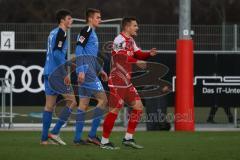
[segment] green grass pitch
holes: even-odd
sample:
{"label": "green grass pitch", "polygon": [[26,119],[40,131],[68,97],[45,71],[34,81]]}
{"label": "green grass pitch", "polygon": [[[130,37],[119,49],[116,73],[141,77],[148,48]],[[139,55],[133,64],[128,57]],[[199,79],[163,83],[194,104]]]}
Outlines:
{"label": "green grass pitch", "polygon": [[[145,148],[141,150],[137,150],[125,147],[121,145],[121,142],[124,132],[114,132],[111,139],[116,145],[121,147],[121,149],[112,151],[107,150],[103,150],[95,146],[75,146],[72,144],[73,132],[62,132],[62,138],[69,144],[66,146],[39,146],[40,132],[36,132],[0,131],[0,159],[3,160],[77,160],[184,160],[188,159],[195,160],[222,160],[220,159],[235,160],[240,159],[240,132],[197,132],[193,133],[179,132],[136,132],[135,138],[139,144],[142,144]],[[86,138],[86,133],[84,135]]]}

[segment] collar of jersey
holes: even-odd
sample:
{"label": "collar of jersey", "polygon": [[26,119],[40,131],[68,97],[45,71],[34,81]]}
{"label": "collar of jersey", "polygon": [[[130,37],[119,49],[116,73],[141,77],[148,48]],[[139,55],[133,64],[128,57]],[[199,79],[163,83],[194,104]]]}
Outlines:
{"label": "collar of jersey", "polygon": [[127,40],[131,39],[131,37],[127,37],[123,32],[119,33]]}

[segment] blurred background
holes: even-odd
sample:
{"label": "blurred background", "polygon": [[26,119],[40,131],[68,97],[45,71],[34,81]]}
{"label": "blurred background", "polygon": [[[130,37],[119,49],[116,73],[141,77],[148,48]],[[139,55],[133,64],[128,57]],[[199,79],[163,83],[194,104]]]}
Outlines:
{"label": "blurred background", "polygon": [[[102,12],[104,19],[107,19],[132,15],[138,17],[138,18],[142,24],[178,24],[178,14],[179,10],[178,5],[179,0],[165,0],[161,1],[155,0],[148,1],[140,0],[120,0],[116,1],[104,0],[64,0],[60,2],[56,0],[40,1],[42,0],[24,0],[20,1],[10,0],[0,0],[1,11],[0,12],[0,22],[7,23],[7,22],[20,23],[44,23],[55,22],[55,10],[62,8],[67,8],[73,12],[73,17],[84,18],[84,12],[88,7],[99,8]],[[219,25],[224,23],[227,24],[235,24],[240,22],[239,12],[240,2],[237,0],[212,0],[208,1],[204,0],[192,0],[192,24],[196,24]]]}

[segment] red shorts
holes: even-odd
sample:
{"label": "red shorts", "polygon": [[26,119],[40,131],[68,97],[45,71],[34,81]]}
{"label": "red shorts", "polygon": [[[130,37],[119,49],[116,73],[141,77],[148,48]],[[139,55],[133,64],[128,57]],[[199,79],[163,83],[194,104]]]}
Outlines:
{"label": "red shorts", "polygon": [[131,105],[131,103],[137,100],[141,100],[141,99],[135,87],[131,85],[132,86],[130,86],[126,88],[122,88],[110,87],[109,104],[110,107],[119,108],[121,108],[125,105],[123,104]]}

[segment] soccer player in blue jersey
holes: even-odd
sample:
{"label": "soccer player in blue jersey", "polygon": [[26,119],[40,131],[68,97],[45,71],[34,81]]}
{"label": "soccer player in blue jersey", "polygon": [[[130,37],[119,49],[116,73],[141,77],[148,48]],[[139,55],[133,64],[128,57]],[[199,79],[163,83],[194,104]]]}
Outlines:
{"label": "soccer player in blue jersey", "polygon": [[[70,28],[72,23],[72,19],[70,11],[63,9],[56,12],[56,18],[58,23],[58,27],[57,27],[51,31],[48,38],[47,51],[46,59],[44,69],[44,84],[45,88],[46,102],[43,114],[42,121],[43,125],[42,127],[42,131],[41,144],[45,145],[50,144],[54,142],[63,145],[67,144],[60,138],[59,133],[62,126],[67,120],[71,113],[73,107],[77,106],[75,98],[70,86],[71,82],[66,70],[66,54],[68,45],[66,39],[66,31]],[[51,133],[48,133],[51,123],[52,119],[52,113],[56,104],[57,96],[61,94],[66,101],[66,106],[59,115],[59,119],[56,124]]]}
{"label": "soccer player in blue jersey", "polygon": [[[96,145],[100,145],[100,140],[96,134],[98,128],[100,124],[103,114],[105,108],[107,104],[107,97],[104,90],[100,80],[99,81],[98,75],[101,75],[102,80],[107,81],[108,77],[98,62],[98,50],[99,44],[97,35],[95,30],[99,25],[101,21],[101,14],[99,10],[95,9],[88,9],[86,12],[86,18],[87,26],[82,29],[77,39],[77,44],[75,54],[76,52],[76,62],[77,66],[76,71],[78,77],[79,87],[79,105],[76,116],[76,129],[75,134],[74,143],[78,145],[83,145],[88,143],[92,143]],[[87,141],[82,140],[82,132],[86,115],[87,108],[89,104],[90,99],[93,95],[98,102],[96,108],[94,108],[93,118],[91,129],[88,135]]]}

